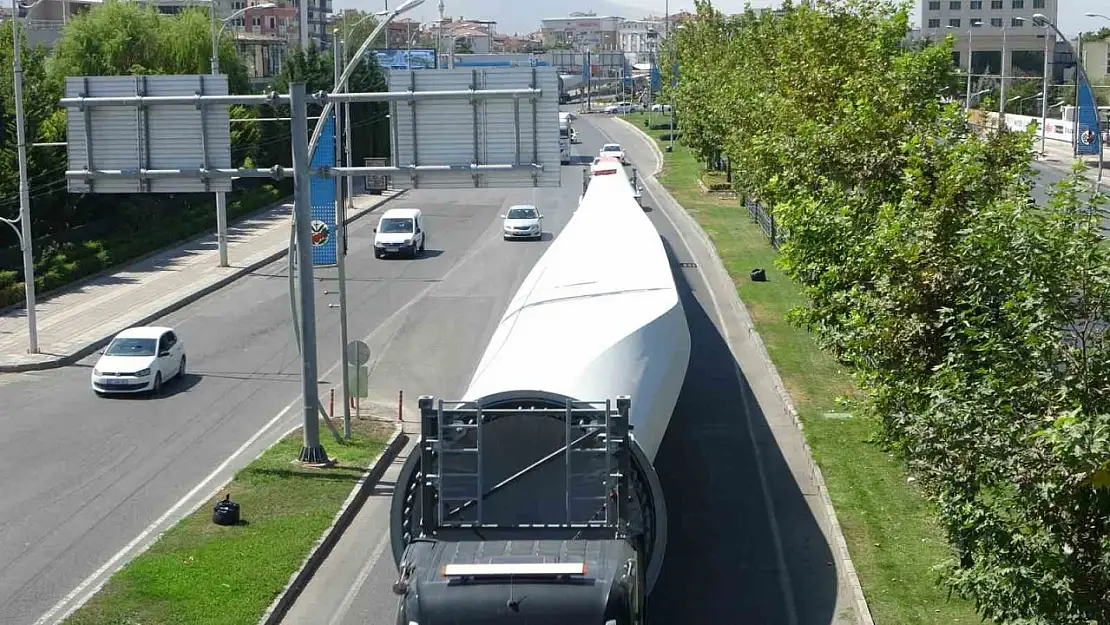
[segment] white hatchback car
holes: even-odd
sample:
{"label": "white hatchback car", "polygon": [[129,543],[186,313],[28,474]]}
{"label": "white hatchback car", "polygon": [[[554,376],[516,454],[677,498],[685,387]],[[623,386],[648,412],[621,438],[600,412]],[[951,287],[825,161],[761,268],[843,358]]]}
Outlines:
{"label": "white hatchback car", "polygon": [[610,157],[618,159],[622,164],[626,164],[626,155],[621,145],[616,143],[608,143],[603,145],[599,153],[599,158]]}
{"label": "white hatchback car", "polygon": [[152,392],[159,393],[164,383],[175,377],[184,376],[186,369],[186,357],[184,343],[170,327],[132,327],[117,334],[103,351],[91,374],[91,384],[95,394]]}
{"label": "white hatchback car", "polygon": [[516,205],[511,207],[506,214],[500,216],[504,219],[503,226],[503,238],[507,240],[515,238],[529,238],[537,240],[542,239],[542,221],[543,217],[533,205]]}

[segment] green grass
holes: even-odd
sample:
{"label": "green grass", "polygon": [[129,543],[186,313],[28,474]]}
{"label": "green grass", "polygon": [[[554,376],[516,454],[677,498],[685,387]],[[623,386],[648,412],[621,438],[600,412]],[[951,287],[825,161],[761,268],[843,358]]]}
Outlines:
{"label": "green grass", "polygon": [[[674,152],[665,155],[665,168],[659,180],[711,237],[756,325],[804,423],[806,435],[825,478],[873,616],[877,625],[946,625],[981,622],[970,603],[953,598],[937,586],[932,567],[950,555],[942,533],[936,525],[932,508],[909,483],[900,465],[871,441],[876,424],[859,418],[829,418],[824,415],[839,412],[835,398],[857,392],[849,373],[818,347],[808,333],[786,321],[785,314],[805,301],[801,290],[775,267],[777,253],[734,194],[706,194],[697,185],[701,167],[690,151],[676,141]],[[646,131],[645,113],[622,116],[657,140],[666,131]],[[769,281],[758,284],[747,279],[749,270],[763,266]],[[665,117],[654,113],[653,121]]]}
{"label": "green grass", "polygon": [[392,431],[378,422],[356,419],[352,421],[352,439],[341,446],[322,428],[323,441],[329,456],[340,461],[337,467],[326,469],[305,468],[293,463],[301,446],[301,430],[292,433],[238,473],[221,494],[230,492],[233,501],[241,503],[242,524],[230,527],[211,524],[212,501],[167,531],[151,548],[120,570],[98,594],[64,622],[68,625],[254,625],[300,567],[311,548],[329,526],[367,465],[381,452]]}

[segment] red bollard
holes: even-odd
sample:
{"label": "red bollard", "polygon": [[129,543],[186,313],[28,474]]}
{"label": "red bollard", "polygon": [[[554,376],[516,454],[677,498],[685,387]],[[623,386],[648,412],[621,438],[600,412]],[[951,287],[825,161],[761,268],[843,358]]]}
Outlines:
{"label": "red bollard", "polygon": [[334,406],[334,402],[335,390],[333,387],[330,391],[329,412],[329,416],[334,417],[335,415]]}
{"label": "red bollard", "polygon": [[400,423],[403,421],[403,390],[399,390],[399,398],[398,409],[397,422]]}

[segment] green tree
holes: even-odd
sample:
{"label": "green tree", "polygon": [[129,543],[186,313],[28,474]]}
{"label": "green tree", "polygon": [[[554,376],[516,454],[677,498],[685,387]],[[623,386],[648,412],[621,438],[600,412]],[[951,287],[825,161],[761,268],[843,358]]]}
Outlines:
{"label": "green tree", "polygon": [[970,127],[960,107],[939,102],[954,84],[949,41],[913,48],[903,44],[908,25],[906,6],[883,0],[828,0],[815,11],[787,3],[781,16],[723,18],[706,2],[697,2],[698,17],[676,35],[682,80],[675,92],[679,112],[692,111],[683,140],[707,160],[720,145],[733,164],[735,185],[762,198],[785,233],[779,263],[804,289],[808,302],[791,316],[855,373],[864,396],[856,401],[856,411],[880,424],[880,439],[901,457],[936,505],[954,555],[941,567],[947,587],[974,599],[983,615],[1000,623],[1028,625],[1086,625],[1110,622],[1110,344],[1110,256],[1101,239],[1104,199],[1086,193],[1087,181],[1077,174],[1060,184],[1049,207],[1030,201],[1032,133],[999,132],[986,137]]}
{"label": "green tree", "polygon": [[162,17],[149,5],[117,0],[109,0],[96,8],[70,20],[62,31],[62,37],[55,46],[51,66],[54,76],[60,80],[67,76],[100,76],[163,73],[165,46],[160,37],[162,30]]}
{"label": "green tree", "polygon": [[[305,82],[308,93],[329,92],[334,86],[334,63],[332,54],[312,49],[306,51],[296,49],[286,59],[281,71],[269,88],[280,93],[287,93],[289,82]],[[363,158],[373,156],[387,156],[389,152],[387,105],[383,103],[359,103],[351,105],[352,157],[355,163],[361,163]],[[264,126],[262,142],[266,150],[260,162],[266,165],[277,163],[292,165],[288,139],[290,135],[288,123],[274,122]],[[386,90],[385,79],[373,55],[367,52],[364,60],[357,64],[349,80],[348,92],[377,92]],[[288,117],[290,113],[287,105],[269,108],[267,116]],[[312,103],[309,107],[309,116],[318,116],[323,107]],[[311,130],[318,121],[310,121]]]}

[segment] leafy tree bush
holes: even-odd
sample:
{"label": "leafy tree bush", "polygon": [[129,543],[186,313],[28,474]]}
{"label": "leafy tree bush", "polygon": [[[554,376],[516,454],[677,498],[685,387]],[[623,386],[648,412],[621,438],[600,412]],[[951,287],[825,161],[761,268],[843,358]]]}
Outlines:
{"label": "leafy tree bush", "polygon": [[[37,289],[46,291],[215,227],[213,194],[143,195],[71,195],[65,190],[65,149],[37,148],[28,150]],[[66,112],[57,106],[67,76],[154,74],[206,74],[210,72],[211,37],[209,15],[204,8],[189,8],[175,15],[164,15],[143,4],[109,0],[70,20],[49,58],[45,49],[23,47],[24,93],[27,141],[60,142],[66,139]],[[237,122],[232,124],[232,159],[236,165],[268,166],[275,163],[290,164],[288,122]],[[385,104],[352,104],[353,155],[358,163],[365,156],[388,154],[388,123]],[[285,91],[290,80],[308,80],[311,91],[332,89],[332,55],[295,51],[273,87]],[[19,210],[14,118],[10,109],[4,117],[5,130],[0,152],[0,215],[15,217]],[[236,191],[229,196],[229,217],[260,209],[292,190],[291,180],[269,185],[248,180],[236,182]],[[13,236],[0,241],[0,307],[23,302],[20,249]],[[232,93],[249,93],[250,85],[245,62],[237,55],[231,33],[225,32],[219,46],[220,71],[228,76]],[[349,84],[352,90],[368,91],[385,90],[385,81],[375,61],[360,63]],[[231,106],[232,119],[287,116],[289,111],[265,111],[255,107]],[[0,72],[0,102],[13,102],[12,74]],[[11,67],[11,51],[0,46],[0,64]],[[11,38],[11,21],[0,23],[0,36]],[[367,20],[353,35],[372,28],[372,20]]]}
{"label": "leafy tree bush", "polygon": [[948,588],[974,599],[983,615],[998,622],[1028,625],[1087,625],[1110,622],[1110,299],[1110,255],[1101,240],[1102,196],[1090,196],[1079,172],[1059,185],[1049,206],[1036,206],[1029,197],[1031,134],[1003,132],[986,138],[972,129],[959,108],[939,102],[953,80],[948,45],[905,47],[908,20],[905,8],[886,0],[821,1],[818,11],[786,5],[784,14],[726,18],[699,0],[697,18],[676,33],[681,81],[674,91],[686,143],[709,160],[723,144],[737,189],[756,193],[773,211],[783,236],[780,265],[808,294],[808,305],[792,313],[824,347],[855,370],[864,397],[855,409],[879,422],[882,441],[901,457],[935,503],[954,555],[938,567]]}

